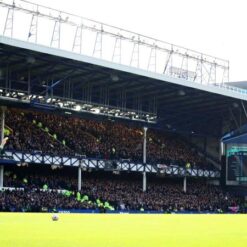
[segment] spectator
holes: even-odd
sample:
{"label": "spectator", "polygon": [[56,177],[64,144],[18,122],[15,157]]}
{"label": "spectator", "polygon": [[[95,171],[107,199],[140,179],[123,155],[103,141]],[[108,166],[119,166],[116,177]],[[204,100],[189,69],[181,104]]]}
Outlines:
{"label": "spectator", "polygon": [[[142,129],[119,123],[115,123],[108,121],[99,122],[99,121],[88,120],[72,117],[41,113],[29,111],[21,112],[18,110],[9,110],[7,114],[6,121],[7,125],[13,130],[13,134],[8,143],[6,148],[19,151],[34,152],[41,152],[54,155],[74,155],[76,154],[85,155],[90,158],[113,159],[128,159],[134,162],[142,162],[142,152],[143,134]],[[195,166],[202,168],[212,168],[209,164],[205,163],[202,159],[182,138],[177,135],[172,134],[150,129],[147,136],[147,163],[155,164],[159,163],[169,165],[179,165],[184,166],[189,162],[193,168]]]}
{"label": "spectator", "polygon": [[[107,202],[116,209],[121,210],[140,210],[140,208],[147,210],[164,211],[164,212],[185,210],[190,211],[204,211],[215,212],[219,209],[227,212],[229,206],[235,206],[240,204],[240,200],[236,198],[228,193],[224,193],[222,189],[218,186],[209,185],[204,181],[193,180],[189,181],[186,194],[182,191],[182,180],[150,178],[146,192],[142,192],[141,182],[138,178],[132,175],[124,176],[115,176],[104,173],[85,173],[83,179],[83,185],[80,194],[83,200],[79,202],[75,192],[77,187],[77,181],[76,176],[69,176],[70,172],[61,170],[56,172],[51,170],[39,170],[28,168],[19,168],[24,170],[13,169],[12,171],[7,171],[7,175],[5,178],[5,187],[24,188],[26,191],[0,192],[0,210],[16,211],[23,210],[41,210],[42,206],[50,209],[59,207],[65,209],[77,209],[96,208],[100,206],[102,202]],[[57,192],[57,189],[61,190],[72,191],[67,197]],[[41,190],[45,183],[49,189]],[[23,176],[28,182],[28,184],[23,182]]]}

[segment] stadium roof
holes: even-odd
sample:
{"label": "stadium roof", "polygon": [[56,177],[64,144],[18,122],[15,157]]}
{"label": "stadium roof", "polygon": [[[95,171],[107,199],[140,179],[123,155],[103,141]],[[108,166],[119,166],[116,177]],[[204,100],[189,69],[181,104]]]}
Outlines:
{"label": "stadium roof", "polygon": [[227,83],[228,85],[236,87],[247,90],[247,81],[237,81],[235,82],[229,82]]}
{"label": "stadium roof", "polygon": [[[103,104],[118,106],[124,102],[126,108],[136,108],[141,107],[143,111],[157,110],[158,118],[158,125],[172,131],[183,131],[190,133],[220,136],[222,135],[222,129],[225,122],[241,125],[241,122],[246,120],[245,111],[245,106],[247,99],[247,95],[246,91],[220,85],[206,85],[193,82],[178,78],[173,78],[163,75],[124,65],[117,64],[93,57],[78,54],[71,52],[0,36],[0,87],[3,89],[10,88],[14,90],[26,91],[28,90],[35,94],[39,95],[46,92],[45,86],[51,83],[57,82],[52,94],[77,100],[87,100]],[[30,88],[28,88],[28,80],[30,83]],[[12,78],[9,81],[5,78]],[[9,104],[5,100],[4,104]]]}

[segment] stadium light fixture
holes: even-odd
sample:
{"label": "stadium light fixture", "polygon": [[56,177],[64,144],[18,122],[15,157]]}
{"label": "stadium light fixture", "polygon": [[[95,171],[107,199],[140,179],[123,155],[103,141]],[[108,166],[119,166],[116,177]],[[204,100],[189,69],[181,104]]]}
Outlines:
{"label": "stadium light fixture", "polygon": [[98,108],[91,108],[91,112],[97,114],[99,114],[100,113],[100,109]]}
{"label": "stadium light fixture", "polygon": [[80,111],[82,107],[79,105],[75,105],[74,109],[77,111]]}
{"label": "stadium light fixture", "polygon": [[46,97],[43,95],[28,94],[28,93],[21,91],[17,91],[5,92],[3,89],[0,93],[0,96],[8,97],[10,101],[17,99],[26,103],[29,103],[37,108],[49,109],[52,110],[57,109],[55,108],[64,110],[64,114],[72,115],[74,110],[74,112],[97,114],[109,117],[113,117],[125,119],[130,119],[135,121],[139,121],[153,123],[157,123],[157,116],[155,113],[145,112],[129,109],[124,109],[118,108],[114,106],[104,105],[96,103],[86,103],[78,100],[74,100],[64,98],[52,97]]}
{"label": "stadium light fixture", "polygon": [[25,96],[25,94],[20,92],[18,92],[17,95],[20,96]]}

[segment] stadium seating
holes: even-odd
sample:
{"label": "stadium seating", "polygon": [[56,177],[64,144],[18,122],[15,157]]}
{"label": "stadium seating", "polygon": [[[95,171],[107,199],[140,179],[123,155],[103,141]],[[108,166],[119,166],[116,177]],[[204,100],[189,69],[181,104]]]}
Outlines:
{"label": "stadium seating", "polygon": [[[229,206],[233,206],[240,205],[240,200],[222,191],[220,187],[207,184],[205,181],[189,180],[188,183],[187,194],[182,191],[182,179],[168,179],[153,177],[149,177],[148,182],[148,188],[147,192],[142,192],[142,185],[140,175],[130,174],[118,176],[110,173],[96,172],[93,173],[83,172],[83,184],[79,198],[76,192],[77,182],[75,171],[73,168],[65,168],[61,170],[54,171],[49,168],[36,167],[26,168],[14,168],[5,171],[5,187],[14,188],[23,188],[25,191],[17,190],[0,192],[0,211],[37,211],[59,209],[95,209],[104,208],[113,210],[151,210],[168,212],[179,211],[204,211],[215,212],[222,211],[227,212]],[[59,194],[57,190],[61,190]]]}
{"label": "stadium seating", "polygon": [[6,149],[12,150],[32,152],[43,152],[49,154],[58,154],[65,155],[69,153],[69,149],[60,143],[56,140],[43,129],[32,123],[31,118],[31,113],[16,110],[12,110],[7,113],[6,120],[6,125],[14,132],[10,136],[9,140],[7,144]]}
{"label": "stadium seating", "polygon": [[[148,176],[148,185],[146,193],[142,191],[142,179],[139,174],[131,174],[115,176],[110,173],[96,172],[83,172],[82,190],[77,192],[77,176],[75,168],[65,168],[53,170],[43,164],[41,168],[37,167],[19,168],[15,166],[5,169],[4,187],[9,189],[0,192],[0,211],[51,211],[60,208],[65,210],[76,209],[111,210],[145,210],[166,212],[187,211],[197,212],[202,211],[217,212],[228,211],[229,206],[241,205],[241,201],[229,194],[224,193],[220,187],[209,185],[204,181],[200,181],[189,179],[187,193],[182,191],[182,178],[167,179]],[[34,153],[38,152],[55,155],[84,155],[88,157],[104,159],[127,159],[138,162],[142,162],[142,150],[143,134],[142,129],[124,124],[107,121],[86,120],[74,117],[43,113],[39,112],[10,109],[6,115],[6,124],[10,137],[6,147],[7,150],[14,150]],[[181,136],[150,129],[147,136],[147,163],[162,163],[168,165],[174,164],[183,166],[189,161],[192,166],[210,168]]]}
{"label": "stadium seating", "polygon": [[[112,121],[101,121],[87,120],[74,117],[70,117],[29,111],[23,111],[12,109],[7,112],[6,124],[14,131],[6,148],[12,150],[27,151],[31,152],[38,151],[46,153],[50,153],[56,155],[74,155],[76,154],[85,155],[90,158],[113,159],[128,159],[135,162],[142,162],[142,152],[143,132],[141,128],[131,127],[125,124],[110,122]],[[156,130],[149,129],[147,136],[147,163],[160,163],[168,165],[174,164],[184,166],[186,162],[190,162],[192,167],[213,168],[207,164],[187,142],[177,135]]]}

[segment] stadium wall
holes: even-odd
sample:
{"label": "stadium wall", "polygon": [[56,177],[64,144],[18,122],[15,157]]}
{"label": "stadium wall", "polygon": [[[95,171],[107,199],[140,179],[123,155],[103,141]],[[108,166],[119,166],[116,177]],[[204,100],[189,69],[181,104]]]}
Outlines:
{"label": "stadium wall", "polygon": [[[112,211],[108,210],[104,212],[99,210],[78,210],[74,209],[68,210],[58,209],[58,213],[69,213],[88,214],[100,213],[115,214],[217,214],[222,212],[218,211],[220,212],[204,211],[199,212],[197,211],[188,211],[184,210],[167,212],[159,211],[147,211],[133,210],[129,211],[119,210]],[[226,214],[237,213],[238,208],[233,208],[232,211]]]}

